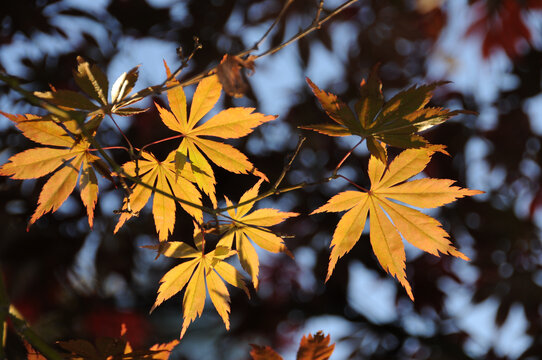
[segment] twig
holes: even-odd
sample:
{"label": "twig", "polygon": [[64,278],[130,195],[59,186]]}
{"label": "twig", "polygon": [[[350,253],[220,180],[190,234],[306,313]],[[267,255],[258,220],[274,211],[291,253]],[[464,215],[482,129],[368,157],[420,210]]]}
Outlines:
{"label": "twig", "polygon": [[287,163],[284,167],[281,173],[272,188],[274,190],[275,190],[279,187],[287,172],[289,171],[294,160],[298,155],[302,146],[306,139],[306,137],[302,136],[298,139],[298,142],[295,150],[293,154],[291,154],[289,159]]}
{"label": "twig", "polygon": [[258,49],[261,44],[267,37],[271,32],[274,27],[278,24],[284,15],[286,11],[289,7],[295,0],[287,0],[286,2],[277,16],[271,25],[258,41],[249,49],[246,50],[236,55],[240,57],[241,57],[246,55],[253,51],[259,50]]}
{"label": "twig", "polygon": [[319,29],[321,26],[323,24],[342,11],[349,6],[353,4],[359,0],[349,0],[339,6],[328,15],[320,20],[314,21],[309,27],[293,36],[288,40],[281,44],[275,47],[255,56],[254,59],[256,59],[273,54],[290,44],[306,36],[315,30]]}
{"label": "twig", "polygon": [[322,10],[323,10],[324,0],[320,0],[317,10],[317,11],[314,22],[317,23],[319,21]]}
{"label": "twig", "polygon": [[[147,96],[164,92],[180,86],[186,86],[197,83],[204,78],[215,74],[217,70],[217,66],[203,71],[196,75],[188,79],[175,84],[164,86],[167,81],[163,81],[162,85],[148,87],[136,93],[118,104],[118,106],[124,106],[140,100]],[[360,0],[349,0],[339,6],[321,20],[313,21],[309,27],[301,31],[285,42],[275,47],[255,56],[254,59],[261,58],[275,53],[290,44],[306,36],[315,30],[319,29],[321,25],[325,23],[351,5]],[[249,49],[238,53],[236,56],[245,56],[255,50],[253,49]],[[316,12],[319,17],[322,10],[321,10]]]}

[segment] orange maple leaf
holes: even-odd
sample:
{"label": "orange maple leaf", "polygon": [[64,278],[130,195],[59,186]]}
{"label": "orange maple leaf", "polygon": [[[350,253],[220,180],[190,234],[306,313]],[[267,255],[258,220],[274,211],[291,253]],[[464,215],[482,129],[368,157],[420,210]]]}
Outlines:
{"label": "orange maple leaf", "polygon": [[[329,345],[330,339],[330,335],[324,336],[321,330],[313,335],[311,334],[302,337],[297,353],[296,360],[328,360],[334,350],[335,344]],[[255,344],[251,344],[252,348],[250,354],[253,360],[282,360],[283,358],[269,346],[260,346]]]}
{"label": "orange maple leaf", "polygon": [[73,120],[56,123],[50,116],[22,115],[12,115],[0,111],[2,115],[13,121],[22,134],[31,140],[48,147],[31,148],[13,156],[0,169],[0,175],[9,176],[14,179],[29,179],[38,178],[54,172],[54,173],[45,184],[40,194],[37,207],[29,222],[28,227],[45,213],[56,211],[72,192],[79,177],[79,186],[81,198],[87,210],[89,225],[93,226],[94,209],[98,195],[98,184],[94,166],[100,172],[107,167],[102,160],[90,152],[88,142],[80,136],[80,132],[77,123]]}

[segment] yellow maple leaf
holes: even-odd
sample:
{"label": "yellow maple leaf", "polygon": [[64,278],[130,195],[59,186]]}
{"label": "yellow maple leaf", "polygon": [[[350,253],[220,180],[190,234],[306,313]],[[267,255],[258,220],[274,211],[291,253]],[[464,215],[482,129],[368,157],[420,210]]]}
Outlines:
{"label": "yellow maple leaf", "polygon": [[[190,164],[186,163],[184,168],[178,177],[175,168],[175,151],[172,151],[164,161],[159,161],[151,154],[147,152],[142,152],[142,159],[124,164],[123,168],[126,173],[132,176],[136,176],[136,165],[138,168],[141,181],[148,186],[136,183],[128,200],[123,207],[123,211],[115,228],[115,234],[125,222],[144,207],[152,194],[154,194],[152,210],[156,229],[160,241],[165,241],[174,230],[176,203],[173,196],[201,207],[201,194],[189,180],[195,181],[190,170]],[[181,207],[191,215],[200,224],[203,218],[201,209],[181,202]],[[128,202],[131,206],[128,212]]]}
{"label": "yellow maple leaf", "polygon": [[93,166],[104,169],[108,167],[100,159],[89,151],[89,143],[81,137],[77,124],[74,120],[57,123],[49,116],[44,117],[28,114],[24,115],[12,115],[0,111],[0,113],[12,121],[25,137],[47,147],[32,148],[16,154],[9,158],[8,162],[0,167],[0,175],[9,176],[14,179],[30,179],[42,177],[50,173],[54,173],[45,184],[40,194],[37,207],[29,222],[28,227],[47,212],[54,212],[61,206],[75,188],[78,178],[81,198],[87,210],[89,225],[93,226],[94,209],[98,195],[98,186],[97,179]]}
{"label": "yellow maple leaf", "polygon": [[[255,288],[258,289],[259,260],[255,249],[250,240],[262,248],[273,253],[284,252],[292,256],[284,243],[283,239],[271,232],[267,227],[279,224],[289,217],[299,216],[299,213],[289,212],[282,212],[276,209],[267,208],[265,209],[258,209],[248,214],[255,202],[250,202],[233,209],[227,210],[229,217],[232,221],[227,230],[217,245],[232,248],[233,242],[235,240],[236,247],[242,267],[250,274]],[[241,198],[239,203],[241,204],[255,198],[258,194],[262,179],[257,184],[246,192]],[[233,206],[232,202],[226,197],[226,202],[228,207]]]}
{"label": "yellow maple leaf", "polygon": [[[171,111],[163,108],[159,105],[155,104],[165,125],[172,130],[183,134],[183,139],[177,150],[176,163],[177,169],[181,169],[186,158],[191,161],[197,185],[208,195],[216,207],[216,201],[215,188],[216,182],[212,168],[207,159],[219,166],[233,173],[250,173],[266,179],[265,175],[255,168],[245,155],[231,145],[203,138],[201,136],[209,136],[224,139],[236,139],[250,134],[254,128],[266,122],[273,120],[278,116],[255,113],[253,108],[236,107],[223,110],[218,113],[199,126],[195,126],[215,105],[221,94],[222,87],[216,75],[211,75],[200,81],[194,94],[189,114],[187,117],[187,108],[186,97],[182,88],[174,78],[167,84],[176,86],[167,91],[168,100]],[[166,71],[169,77],[170,72],[166,64]]]}
{"label": "yellow maple leaf", "polygon": [[400,201],[416,207],[425,208],[434,208],[450,203],[461,197],[479,194],[484,192],[452,186],[454,181],[446,179],[433,179],[427,178],[403,182],[421,172],[426,167],[435,151],[443,151],[443,146],[433,146],[426,148],[405,150],[394,159],[386,171],[386,165],[372,156],[369,161],[368,172],[371,183],[369,192],[355,191],[345,191],[334,196],[326,204],[311,213],[347,211],[340,220],[334,232],[330,247],[332,248],[326,281],[331,276],[338,259],[350,251],[361,236],[368,215],[370,212],[370,241],[374,252],[382,267],[397,279],[403,285],[412,300],[413,295],[405,273],[405,254],[402,238],[422,250],[437,256],[441,253],[449,254],[467,260],[466,256],[457,250],[449,241],[449,236],[437,220],[414,209],[389,200]]}
{"label": "yellow maple leaf", "polygon": [[160,281],[157,298],[151,312],[162,303],[186,287],[183,299],[183,323],[180,337],[182,338],[191,322],[201,315],[203,311],[206,297],[206,287],[213,304],[228,330],[230,326],[229,319],[230,308],[229,304],[230,298],[224,281],[243,290],[249,297],[249,293],[242,276],[233,266],[223,261],[237,252],[219,245],[214,250],[204,254],[203,247],[203,235],[197,228],[194,234],[195,248],[183,242],[172,241],[153,246],[144,246],[148,248],[155,249],[165,256],[184,259],[191,259],[176,266],[167,272]]}

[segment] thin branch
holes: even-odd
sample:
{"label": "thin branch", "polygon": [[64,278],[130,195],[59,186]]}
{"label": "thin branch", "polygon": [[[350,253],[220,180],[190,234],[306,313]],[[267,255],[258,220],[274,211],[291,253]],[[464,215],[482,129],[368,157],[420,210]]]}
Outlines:
{"label": "thin branch", "polygon": [[320,20],[314,21],[310,26],[293,36],[288,40],[281,44],[275,47],[255,56],[254,59],[256,59],[273,54],[290,44],[306,36],[315,30],[319,29],[321,26],[323,24],[341,12],[346,8],[360,0],[349,0],[339,6],[328,15]]}
{"label": "thin branch", "polygon": [[237,223],[246,227],[250,227],[253,228],[269,233],[276,234],[276,233],[269,229],[265,227],[258,225],[246,223],[240,220],[235,219],[225,214],[220,213],[216,215],[226,218],[232,222]]}
{"label": "thin branch", "polygon": [[[198,82],[204,78],[215,74],[217,70],[217,66],[212,67],[211,69],[205,70],[194,76],[177,84],[165,85],[167,81],[163,81],[162,85],[152,86],[141,90],[118,104],[118,106],[124,106],[140,100],[147,96],[161,93],[180,86],[184,87]],[[348,0],[335,9],[325,17],[316,21],[313,21],[309,27],[301,31],[285,42],[275,47],[255,56],[254,59],[261,58],[275,53],[290,44],[306,36],[315,30],[319,29],[322,25],[351,5],[359,1],[360,0]],[[255,50],[249,49],[236,54],[236,56],[244,56]],[[317,15],[320,15],[317,10]]]}
{"label": "thin branch", "polygon": [[290,169],[293,162],[297,156],[306,138],[302,136],[299,138],[298,143],[294,152],[290,155],[290,159],[285,165],[279,176],[271,188],[265,192],[251,199],[241,202],[234,206],[230,206],[223,208],[219,208],[215,209],[216,213],[220,213],[228,210],[237,208],[237,207],[257,201],[262,199],[271,195],[275,195],[280,193],[278,187],[284,178],[286,174]]}
{"label": "thin branch", "polygon": [[295,150],[293,154],[291,154],[289,160],[285,166],[284,167],[281,173],[276,181],[273,186],[272,189],[276,190],[280,185],[286,174],[291,168],[291,166],[294,160],[298,155],[302,146],[306,139],[306,137],[302,136],[298,139],[298,142]]}
{"label": "thin branch", "polygon": [[182,61],[182,62],[178,69],[176,69],[167,80],[161,84],[164,85],[168,82],[177,77],[184,68],[188,66],[188,64],[198,50],[199,50],[203,47],[199,40],[200,39],[196,36],[193,37],[194,43],[194,48],[187,58],[182,57],[182,50],[183,49],[179,48]]}
{"label": "thin branch", "polygon": [[238,54],[236,55],[240,57],[241,57],[259,49],[259,47],[264,40],[268,37],[272,30],[280,21],[289,7],[295,0],[287,0],[286,2],[277,16],[271,25],[258,41],[249,49],[246,50]]}

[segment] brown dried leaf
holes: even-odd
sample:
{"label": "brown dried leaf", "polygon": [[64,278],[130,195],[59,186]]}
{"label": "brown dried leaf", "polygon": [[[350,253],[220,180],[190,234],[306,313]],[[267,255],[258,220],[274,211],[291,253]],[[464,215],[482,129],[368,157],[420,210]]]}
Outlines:
{"label": "brown dried leaf", "polygon": [[229,95],[235,97],[241,97],[246,93],[248,86],[245,80],[243,73],[241,72],[242,68],[249,69],[252,73],[254,70],[254,57],[250,55],[247,59],[243,59],[237,56],[226,54],[221,61],[221,62],[217,67],[217,75],[219,80],[222,85],[225,92]]}

